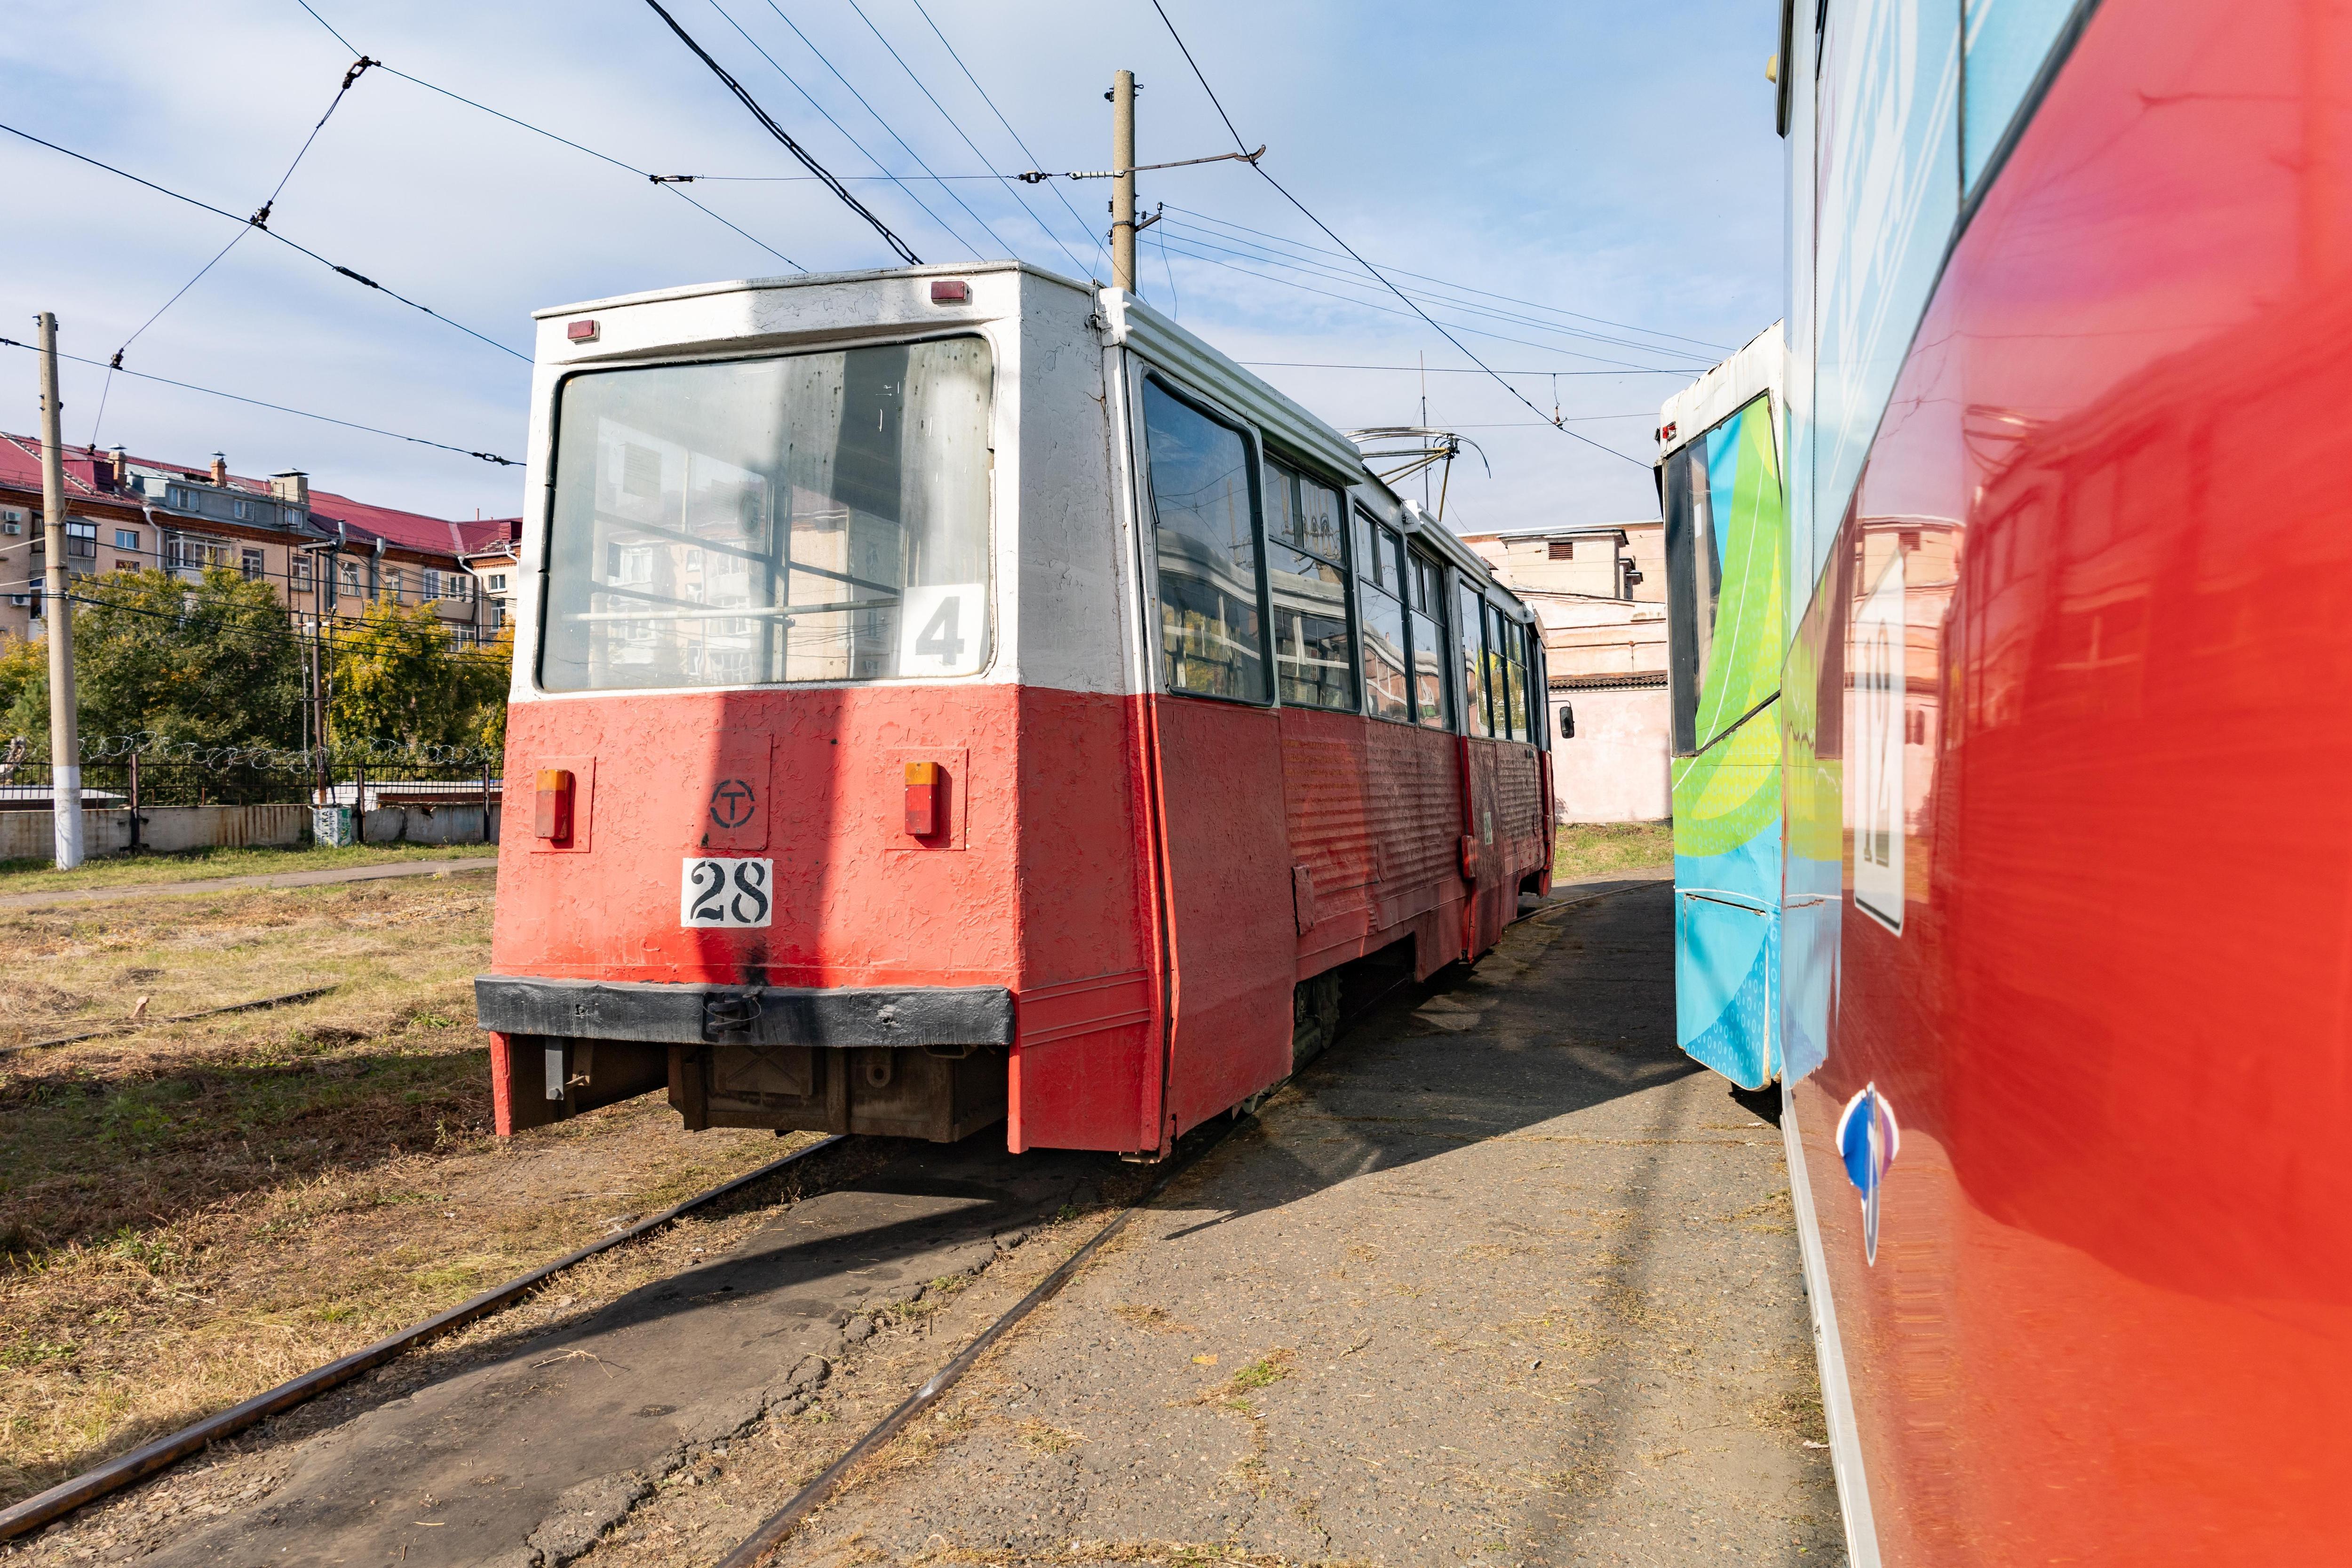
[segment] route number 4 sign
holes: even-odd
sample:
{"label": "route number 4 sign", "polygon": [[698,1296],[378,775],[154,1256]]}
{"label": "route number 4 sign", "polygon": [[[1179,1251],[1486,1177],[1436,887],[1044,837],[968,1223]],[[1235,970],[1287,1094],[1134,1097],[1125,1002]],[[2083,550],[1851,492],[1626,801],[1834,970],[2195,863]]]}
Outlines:
{"label": "route number 4 sign", "polygon": [[900,626],[898,673],[902,676],[947,676],[976,673],[982,667],[988,642],[983,584],[909,586],[904,591]]}

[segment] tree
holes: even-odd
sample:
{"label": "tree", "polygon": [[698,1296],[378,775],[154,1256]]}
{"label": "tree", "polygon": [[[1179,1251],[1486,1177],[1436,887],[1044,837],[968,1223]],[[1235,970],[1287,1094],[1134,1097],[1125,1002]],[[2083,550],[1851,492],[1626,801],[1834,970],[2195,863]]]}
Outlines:
{"label": "tree", "polygon": [[358,624],[336,626],[329,732],[337,743],[366,740],[414,746],[503,743],[505,689],[511,662],[511,631],[489,649],[457,648],[432,603],[407,606],[379,600],[367,605]]}
{"label": "tree", "polygon": [[[176,741],[207,746],[265,743],[291,748],[301,742],[302,653],[270,584],[215,567],[194,583],[161,571],[122,572],[77,581],[73,635],[79,732],[90,738],[152,731]],[[48,733],[48,689],[46,644],[23,641],[0,650],[0,698],[7,699],[6,727],[42,744]]]}

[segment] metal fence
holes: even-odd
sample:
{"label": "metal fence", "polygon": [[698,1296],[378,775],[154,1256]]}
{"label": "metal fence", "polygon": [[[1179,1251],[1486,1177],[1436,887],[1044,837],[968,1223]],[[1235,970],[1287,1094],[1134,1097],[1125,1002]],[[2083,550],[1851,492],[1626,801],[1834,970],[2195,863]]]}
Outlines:
{"label": "metal fence", "polygon": [[[83,743],[80,797],[85,810],[130,810],[132,845],[139,844],[137,813],[152,808],[219,805],[298,805],[350,808],[353,837],[367,837],[366,814],[396,808],[449,806],[480,808],[486,813],[501,803],[500,757],[487,748],[412,748],[374,745],[309,751],[264,748],[198,748],[145,736]],[[0,751],[0,811],[49,811],[54,802],[54,767],[21,740]]]}

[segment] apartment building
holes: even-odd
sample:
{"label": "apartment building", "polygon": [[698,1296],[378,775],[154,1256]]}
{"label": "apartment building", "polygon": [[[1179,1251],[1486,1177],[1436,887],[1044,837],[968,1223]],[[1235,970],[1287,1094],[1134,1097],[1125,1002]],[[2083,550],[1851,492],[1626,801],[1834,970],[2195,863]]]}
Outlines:
{"label": "apartment building", "polygon": [[[511,537],[517,520],[455,521],[380,506],[311,488],[307,474],[295,469],[259,479],[232,474],[222,454],[202,468],[131,456],[120,446],[108,450],[68,447],[64,454],[68,571],[74,578],[155,568],[193,579],[215,567],[271,584],[297,623],[359,617],[372,600],[432,605],[455,642],[468,646],[496,637],[495,614],[467,558]],[[46,571],[40,443],[33,437],[0,433],[0,633],[32,637],[45,631],[42,601]]]}

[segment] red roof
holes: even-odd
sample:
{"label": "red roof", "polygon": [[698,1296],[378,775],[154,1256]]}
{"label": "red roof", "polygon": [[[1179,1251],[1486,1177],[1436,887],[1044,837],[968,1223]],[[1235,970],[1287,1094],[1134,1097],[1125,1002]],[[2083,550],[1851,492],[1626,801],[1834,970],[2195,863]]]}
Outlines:
{"label": "red roof", "polygon": [[[347,534],[363,539],[382,538],[388,546],[451,556],[482,549],[520,534],[520,518],[453,521],[374,505],[314,488],[310,491],[312,525],[331,533],[341,521]],[[137,499],[115,494],[110,476],[98,473],[99,456],[87,447],[66,447],[62,464],[68,497],[137,505]],[[0,486],[38,492],[42,486],[39,439],[0,432]],[[135,466],[184,475],[209,484],[210,469],[131,455]],[[272,491],[268,480],[231,474],[228,487],[267,496]]]}

